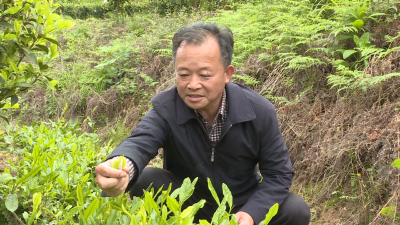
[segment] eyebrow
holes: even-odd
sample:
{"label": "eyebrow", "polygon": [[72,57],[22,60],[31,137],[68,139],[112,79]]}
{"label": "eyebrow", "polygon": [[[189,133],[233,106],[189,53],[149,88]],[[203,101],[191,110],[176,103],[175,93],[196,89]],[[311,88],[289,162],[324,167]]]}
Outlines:
{"label": "eyebrow", "polygon": [[[186,71],[184,70],[189,71],[189,69],[185,67],[179,67],[179,69],[178,67],[176,71],[178,72],[181,71]],[[206,70],[210,71],[213,69],[210,67],[202,67],[197,70],[199,71]]]}

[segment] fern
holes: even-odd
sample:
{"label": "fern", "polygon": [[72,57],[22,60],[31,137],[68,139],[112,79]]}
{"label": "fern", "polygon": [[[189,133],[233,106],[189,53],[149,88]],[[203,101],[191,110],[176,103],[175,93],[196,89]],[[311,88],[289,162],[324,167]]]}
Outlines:
{"label": "fern", "polygon": [[368,87],[372,87],[377,84],[379,84],[391,78],[396,77],[400,77],[400,73],[391,73],[383,75],[373,77],[369,74],[365,74],[365,72],[356,70],[352,70],[345,66],[341,65],[337,66],[338,71],[336,75],[331,74],[327,77],[329,86],[331,84],[331,88],[338,87],[337,92],[350,89],[350,90],[359,89],[364,90],[362,91],[367,91]]}
{"label": "fern", "polygon": [[259,84],[260,81],[259,81],[255,78],[245,74],[243,75],[238,75],[234,74],[232,77],[232,78],[237,79],[239,79],[244,81],[246,85],[255,85]]}

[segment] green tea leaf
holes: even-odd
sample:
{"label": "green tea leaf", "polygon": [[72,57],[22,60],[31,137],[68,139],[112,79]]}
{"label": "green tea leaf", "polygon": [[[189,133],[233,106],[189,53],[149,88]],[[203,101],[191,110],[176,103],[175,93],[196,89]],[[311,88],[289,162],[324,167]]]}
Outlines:
{"label": "green tea leaf", "polygon": [[9,194],[6,199],[5,203],[6,207],[9,211],[14,212],[18,207],[18,197],[16,193],[11,193],[13,194]]}
{"label": "green tea leaf", "polygon": [[269,210],[269,212],[268,212],[264,221],[264,224],[267,225],[271,220],[277,213],[279,208],[279,204],[277,203],[275,203]]}
{"label": "green tea leaf", "polygon": [[43,38],[52,43],[56,44],[57,46],[61,47],[60,43],[54,39],[46,37],[43,37]]}
{"label": "green tea leaf", "polygon": [[170,198],[168,195],[167,200],[167,205],[170,210],[176,215],[178,214],[178,211],[180,211],[180,207],[179,204],[176,199]]}
{"label": "green tea leaf", "polygon": [[185,218],[190,215],[193,209],[193,206],[190,206],[188,207],[180,214],[181,218]]}
{"label": "green tea leaf", "polygon": [[400,158],[398,159],[396,159],[392,164],[392,166],[399,168],[400,168]]}
{"label": "green tea leaf", "polygon": [[18,101],[18,96],[16,95],[12,95],[11,98],[11,106],[14,106]]}
{"label": "green tea leaf", "polygon": [[37,167],[33,169],[29,172],[17,180],[16,185],[17,186],[26,180],[34,176],[38,173],[39,173],[40,169],[41,169],[40,166],[37,166]]}
{"label": "green tea leaf", "polygon": [[54,88],[56,86],[59,81],[57,80],[53,80],[49,81],[49,86],[50,88]]}
{"label": "green tea leaf", "polygon": [[211,192],[211,193],[213,197],[217,203],[219,206],[220,204],[219,198],[212,184],[210,179],[208,177],[207,179],[208,183],[208,187]]}
{"label": "green tea leaf", "polygon": [[17,82],[16,87],[29,88],[33,88],[36,87],[28,83],[18,83]]}
{"label": "green tea leaf", "polygon": [[84,206],[84,202],[83,191],[81,187],[82,186],[78,184],[76,191],[78,201],[78,205],[83,206]]}
{"label": "green tea leaf", "polygon": [[229,207],[232,208],[233,200],[233,198],[231,192],[228,187],[224,182],[222,185],[222,187],[224,196],[227,200]]}
{"label": "green tea leaf", "polygon": [[50,58],[52,59],[58,57],[57,46],[56,44],[51,43],[50,46],[51,53]]}
{"label": "green tea leaf", "polygon": [[113,209],[111,212],[110,216],[108,217],[106,225],[107,223],[107,225],[111,225],[115,224],[115,222],[117,218],[117,210]]}
{"label": "green tea leaf", "polygon": [[[0,176],[0,183],[4,183],[8,181],[9,180],[13,179],[13,177],[9,174],[5,173],[1,175]],[[0,133],[2,132],[1,130]]]}
{"label": "green tea leaf", "polygon": [[12,34],[8,34],[4,35],[3,39],[6,40],[15,40],[17,38],[16,35]]}
{"label": "green tea leaf", "polygon": [[211,225],[208,221],[204,220],[199,220],[199,223],[202,225]]}
{"label": "green tea leaf", "polygon": [[19,11],[22,7],[20,6],[16,6],[9,8],[2,13],[4,14],[14,14]]}
{"label": "green tea leaf", "polygon": [[14,26],[6,22],[0,22],[0,26],[8,28],[14,29]]}
{"label": "green tea leaf", "polygon": [[37,210],[39,205],[40,205],[42,199],[42,195],[39,191],[39,193],[34,193],[33,196],[33,210],[35,211]]}
{"label": "green tea leaf", "polygon": [[64,220],[66,220],[66,221],[70,219],[74,216],[84,208],[84,206],[77,206],[73,208],[72,208],[65,217]]}
{"label": "green tea leaf", "polygon": [[112,167],[112,168],[116,169],[120,169],[119,168],[121,164],[122,161],[122,166],[124,167],[120,167],[123,169],[126,165],[126,159],[125,157],[121,155],[118,159],[113,162]]}

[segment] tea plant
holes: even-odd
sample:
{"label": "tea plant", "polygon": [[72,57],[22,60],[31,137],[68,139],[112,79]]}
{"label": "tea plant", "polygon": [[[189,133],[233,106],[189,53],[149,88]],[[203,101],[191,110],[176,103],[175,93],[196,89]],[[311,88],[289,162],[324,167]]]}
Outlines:
{"label": "tea plant", "polygon": [[60,45],[53,36],[54,31],[71,27],[75,24],[73,21],[63,19],[53,11],[58,7],[58,4],[54,4],[52,0],[49,1],[45,0],[36,1],[32,0],[17,0],[15,1],[3,1],[0,4],[0,16],[2,19],[0,23],[0,87],[1,91],[0,95],[0,117],[7,120],[6,116],[1,114],[6,108],[17,108],[18,96],[19,92],[35,87],[34,84],[39,81],[44,85],[54,89],[58,81],[42,75],[49,67],[49,62],[58,56],[57,49]]}
{"label": "tea plant", "polygon": [[[40,123],[32,126],[14,127],[10,124],[2,136],[5,140],[6,148],[15,155],[15,159],[10,159],[8,168],[0,176],[0,205],[1,213],[10,223],[29,224],[84,224],[88,225],[103,224],[193,224],[194,216],[200,208],[204,207],[205,199],[183,209],[183,204],[193,193],[197,178],[192,181],[188,178],[184,180],[182,186],[172,192],[170,185],[166,191],[161,189],[156,192],[152,189],[146,191],[142,198],[136,197],[128,201],[128,196],[123,194],[117,197],[105,198],[100,197],[101,191],[94,181],[94,167],[104,160],[112,149],[109,144],[99,148],[100,140],[96,134],[83,133],[78,123],[61,119],[56,122]],[[224,199],[220,202],[209,179],[209,188],[219,206],[212,219],[211,223],[201,219],[200,224],[237,224],[236,217],[229,213],[232,209],[232,195],[227,186],[223,184]],[[122,168],[126,163],[123,156],[113,163],[113,168]],[[276,212],[278,206],[276,204],[266,218],[271,218]],[[229,210],[225,211],[228,203]],[[262,224],[268,224],[267,220]]]}

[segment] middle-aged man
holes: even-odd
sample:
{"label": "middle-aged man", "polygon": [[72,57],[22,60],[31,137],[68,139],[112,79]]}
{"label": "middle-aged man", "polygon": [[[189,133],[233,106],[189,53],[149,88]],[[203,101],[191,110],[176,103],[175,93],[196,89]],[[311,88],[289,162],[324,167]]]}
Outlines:
{"label": "middle-aged man", "polygon": [[[207,201],[204,207],[198,211],[195,219],[205,219],[210,220],[217,207],[216,203],[208,189],[207,178],[210,178],[218,194],[222,198],[222,183],[226,184],[233,194],[234,212],[240,225],[251,225],[260,223],[274,203],[279,203],[279,211],[270,223],[276,225],[299,225],[308,224],[310,219],[310,210],[302,198],[289,192],[293,175],[293,171],[288,151],[280,131],[274,107],[270,102],[249,88],[230,82],[235,69],[231,64],[233,48],[233,39],[231,31],[214,23],[196,23],[179,30],[173,37],[173,55],[176,77],[176,86],[153,97],[152,102],[153,108],[145,115],[129,137],[124,140],[113,152],[107,160],[96,167],[96,181],[108,196],[116,196],[127,190],[131,196],[142,196],[144,190],[151,184],[156,190],[162,186],[166,189],[171,182],[173,190],[178,188],[186,177],[193,179],[199,177],[194,193],[187,201],[184,206],[192,205],[202,199]],[[159,147],[164,149],[164,169],[152,168],[144,168],[158,152]],[[128,159],[128,166],[121,171],[110,168],[111,162],[119,155],[125,155]],[[257,163],[263,179],[259,175]]]}

